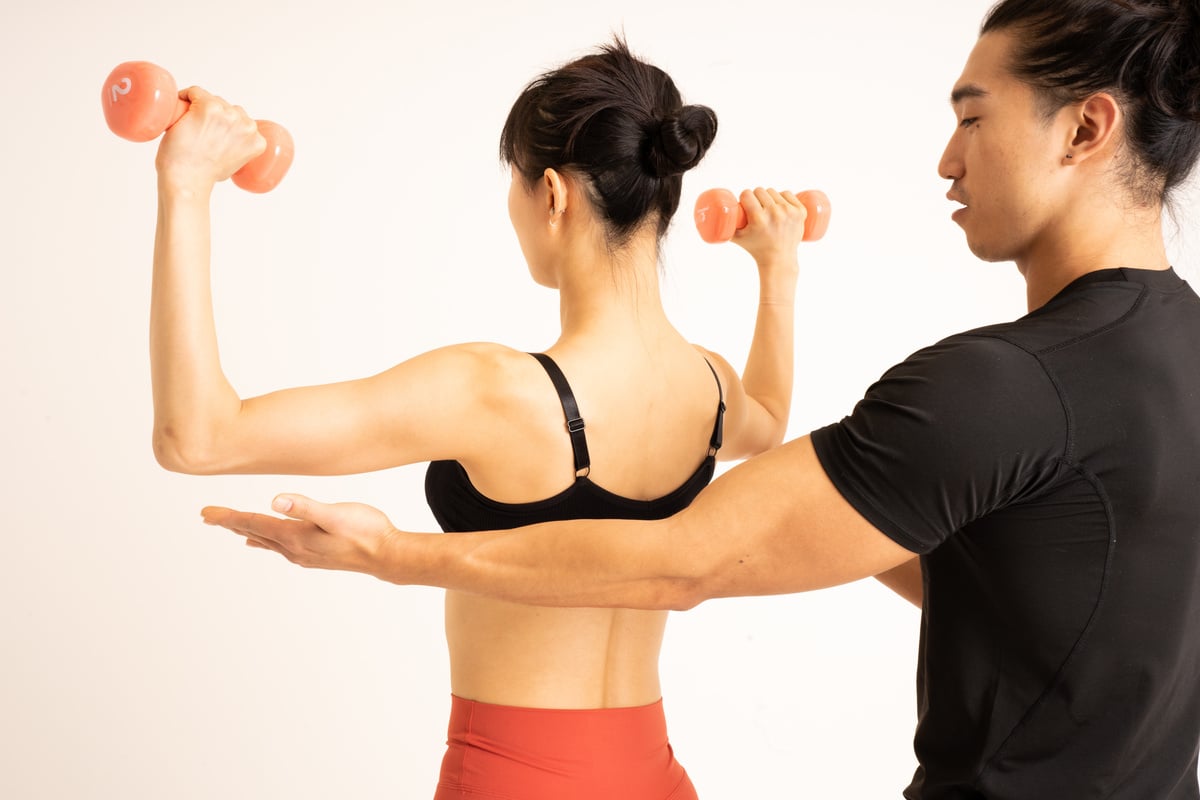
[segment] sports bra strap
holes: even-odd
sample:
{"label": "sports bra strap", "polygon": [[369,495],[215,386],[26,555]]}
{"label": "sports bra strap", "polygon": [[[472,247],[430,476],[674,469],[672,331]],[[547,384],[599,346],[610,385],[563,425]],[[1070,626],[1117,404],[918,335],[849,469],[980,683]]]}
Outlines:
{"label": "sports bra strap", "polygon": [[530,353],[543,367],[549,376],[559,396],[564,413],[571,441],[577,478],[585,476],[590,472],[590,460],[584,430],[585,425],[570,387],[559,367],[549,356],[543,353]]}
{"label": "sports bra strap", "polygon": [[[563,410],[572,446],[576,473],[576,477],[584,477],[590,473],[590,459],[584,431],[585,426],[572,391],[565,377],[556,363],[545,353],[530,353],[544,367],[558,394]],[[710,440],[709,457],[714,456],[723,444],[723,417],[726,409],[723,390],[719,377],[711,363],[706,358],[706,363],[709,367],[717,384],[719,399],[718,410]]]}
{"label": "sports bra strap", "polygon": [[711,363],[705,359],[713,375],[718,387],[719,401],[718,410],[712,434],[710,438],[710,447],[709,456],[714,456],[723,444],[723,417],[726,409],[723,390],[719,377]]}

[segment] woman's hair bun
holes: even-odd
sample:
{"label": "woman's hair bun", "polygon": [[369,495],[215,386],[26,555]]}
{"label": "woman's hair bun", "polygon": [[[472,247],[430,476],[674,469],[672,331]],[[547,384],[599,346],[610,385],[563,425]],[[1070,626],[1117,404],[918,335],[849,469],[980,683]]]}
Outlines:
{"label": "woman's hair bun", "polygon": [[716,114],[708,107],[684,104],[671,77],[661,69],[634,56],[620,37],[596,51],[541,75],[528,84],[512,106],[500,137],[501,160],[516,167],[529,188],[550,168],[569,172],[584,181],[589,200],[604,223],[607,244],[618,250],[648,221],[653,221],[657,237],[663,237],[680,203],[683,173],[699,162],[713,142],[717,128]]}
{"label": "woman's hair bun", "polygon": [[648,130],[646,153],[646,165],[649,172],[659,178],[682,174],[696,165],[704,156],[714,140],[717,130],[717,118],[712,109],[702,105],[687,105],[661,119]]}

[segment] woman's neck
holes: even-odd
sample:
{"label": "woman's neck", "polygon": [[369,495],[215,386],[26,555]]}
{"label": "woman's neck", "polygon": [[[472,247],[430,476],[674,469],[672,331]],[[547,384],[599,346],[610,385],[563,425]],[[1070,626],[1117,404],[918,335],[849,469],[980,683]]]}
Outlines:
{"label": "woman's neck", "polygon": [[559,275],[560,313],[563,339],[600,335],[610,342],[623,337],[644,338],[647,333],[670,326],[662,306],[658,272],[657,243],[653,236],[638,236],[619,252],[611,253],[604,249],[586,248],[569,254]]}

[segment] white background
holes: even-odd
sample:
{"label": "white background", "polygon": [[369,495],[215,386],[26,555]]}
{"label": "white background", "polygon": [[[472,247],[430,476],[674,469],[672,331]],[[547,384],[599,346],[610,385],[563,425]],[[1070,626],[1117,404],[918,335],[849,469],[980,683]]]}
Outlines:
{"label": "white background", "polygon": [[[424,798],[433,794],[449,701],[439,590],[397,587],[356,575],[304,571],[199,522],[198,509],[209,502],[264,511],[277,490],[375,503],[407,529],[432,530],[419,465],[351,478],[189,477],[165,473],[152,459],[147,319],[155,204],[154,145],[119,141],[102,124],[101,81],[120,60],[147,59],[288,127],[298,143],[294,168],[276,192],[257,197],[223,185],[214,194],[214,299],[225,370],[241,394],[366,375],[440,344],[486,339],[533,351],[557,336],[557,296],[530,283],[505,212],[507,173],[496,163],[497,136],[509,106],[527,80],[623,30],[633,49],[672,74],[687,99],[716,109],[721,128],[708,158],[685,179],[683,206],[665,247],[665,300],[683,333],[740,364],[749,342],[757,293],[751,261],[738,248],[702,245],[687,218],[696,193],[712,185],[823,188],[833,200],[834,223],[825,241],[803,247],[792,436],[840,418],[884,368],[951,332],[1022,315],[1024,285],[1011,264],[981,264],[967,252],[935,165],[955,122],[945,99],[974,40],[987,0],[831,3],[625,2],[295,2],[246,0],[4,3],[0,8],[0,276],[0,506],[5,513],[0,571],[0,798]],[[911,775],[917,611],[871,581],[807,596],[716,601],[672,617],[661,665],[672,740],[703,798],[897,797]],[[1193,193],[1168,231],[1174,263],[1193,282],[1200,272],[1199,206]]]}

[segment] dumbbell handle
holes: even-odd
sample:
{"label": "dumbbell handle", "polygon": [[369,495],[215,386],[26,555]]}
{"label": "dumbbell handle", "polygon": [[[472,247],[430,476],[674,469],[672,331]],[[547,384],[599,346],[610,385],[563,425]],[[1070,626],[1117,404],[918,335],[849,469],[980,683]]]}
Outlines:
{"label": "dumbbell handle", "polygon": [[[134,142],[145,142],[154,139],[175,124],[189,109],[191,103],[178,97],[175,81],[166,70],[148,62],[133,61],[120,64],[109,75],[102,90],[102,102],[107,124],[116,135]],[[257,120],[259,132],[267,141],[267,150],[246,164],[232,176],[233,182],[244,190],[260,193],[273,189],[286,174],[294,155],[294,143],[286,129],[274,122]]]}
{"label": "dumbbell handle", "polygon": [[[715,243],[729,241],[736,232],[747,226],[747,219],[745,211],[731,191],[724,189],[711,189],[701,193],[697,200],[694,212],[696,226],[704,242]],[[831,207],[828,197],[820,190],[809,190],[796,195],[807,211],[803,241],[815,241],[823,237],[829,226]]]}

